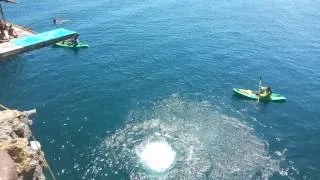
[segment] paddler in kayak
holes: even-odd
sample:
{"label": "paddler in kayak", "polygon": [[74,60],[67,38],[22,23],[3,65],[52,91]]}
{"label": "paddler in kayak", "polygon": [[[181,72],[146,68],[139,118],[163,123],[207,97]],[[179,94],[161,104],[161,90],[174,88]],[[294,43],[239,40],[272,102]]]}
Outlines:
{"label": "paddler in kayak", "polygon": [[270,86],[266,87],[262,87],[262,84],[261,75],[259,81],[258,92],[256,94],[258,97],[259,95],[258,99],[259,101],[259,98],[264,98],[262,99],[270,98],[272,93],[271,87]]}
{"label": "paddler in kayak", "polygon": [[272,93],[272,89],[269,85],[268,87],[261,87],[260,89],[260,93],[258,94],[260,98],[270,98],[270,97]]}
{"label": "paddler in kayak", "polygon": [[77,46],[79,43],[79,38],[78,40],[79,35],[77,34],[73,39],[69,39],[64,41],[59,42],[62,44],[66,44],[72,46]]}
{"label": "paddler in kayak", "polygon": [[71,41],[71,42],[73,46],[77,46],[79,43],[79,38],[78,40],[79,34],[77,34]]}

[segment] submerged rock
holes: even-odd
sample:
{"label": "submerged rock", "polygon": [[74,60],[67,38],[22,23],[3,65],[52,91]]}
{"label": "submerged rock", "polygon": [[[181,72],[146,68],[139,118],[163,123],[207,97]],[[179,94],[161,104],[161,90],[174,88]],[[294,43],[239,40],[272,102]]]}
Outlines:
{"label": "submerged rock", "polygon": [[[8,174],[4,174],[0,170],[0,179],[5,178],[10,176],[14,177],[15,174],[19,179],[44,180],[45,178],[43,171],[45,166],[43,156],[41,155],[42,151],[38,151],[31,148],[30,143],[31,139],[31,133],[30,129],[28,125],[29,120],[28,117],[30,115],[29,111],[27,112],[22,112],[14,110],[7,110],[3,111],[0,111],[0,143],[1,159],[2,156],[6,159],[8,163],[0,164],[2,166],[6,166],[0,168],[9,169],[8,171],[4,171]],[[10,165],[10,159],[6,158],[7,153],[13,161],[15,166]],[[11,172],[15,172],[14,176]]]}

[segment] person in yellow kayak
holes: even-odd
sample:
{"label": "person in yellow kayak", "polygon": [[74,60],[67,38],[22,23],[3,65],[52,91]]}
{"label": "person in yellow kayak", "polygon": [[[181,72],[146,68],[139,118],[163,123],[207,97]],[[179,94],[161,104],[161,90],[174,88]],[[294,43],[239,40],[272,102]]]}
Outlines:
{"label": "person in yellow kayak", "polygon": [[261,87],[260,92],[258,95],[262,98],[270,98],[270,97],[272,93],[272,89],[269,85],[268,87]]}

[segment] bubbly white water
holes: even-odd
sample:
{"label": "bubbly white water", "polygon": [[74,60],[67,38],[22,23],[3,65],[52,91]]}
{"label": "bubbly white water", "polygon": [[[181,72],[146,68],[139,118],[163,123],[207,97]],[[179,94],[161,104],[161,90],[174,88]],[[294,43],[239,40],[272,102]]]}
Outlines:
{"label": "bubbly white water", "polygon": [[193,102],[177,97],[172,97],[159,102],[150,110],[138,110],[131,113],[128,118],[128,122],[125,127],[119,129],[112,135],[106,138],[104,142],[99,146],[92,150],[92,155],[96,157],[89,166],[83,177],[85,179],[106,176],[116,177],[124,174],[131,179],[148,179],[151,177],[157,179],[183,179],[187,177],[190,179],[264,179],[268,177],[279,170],[279,160],[272,159],[268,153],[265,143],[254,134],[254,130],[238,119],[232,118],[219,113],[212,105],[207,102]]}
{"label": "bubbly white water", "polygon": [[141,148],[137,148],[137,153],[140,158],[146,167],[157,172],[163,172],[167,170],[172,164],[174,162],[176,153],[174,152],[168,143],[164,142],[152,142],[145,145],[144,144]]}

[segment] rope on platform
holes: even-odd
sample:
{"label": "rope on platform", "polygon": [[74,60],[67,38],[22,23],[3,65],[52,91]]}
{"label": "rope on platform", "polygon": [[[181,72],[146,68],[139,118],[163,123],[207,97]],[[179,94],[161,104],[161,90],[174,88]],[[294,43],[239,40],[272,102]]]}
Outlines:
{"label": "rope on platform", "polygon": [[[51,175],[53,179],[54,180],[56,180],[56,178],[53,173],[46,159],[45,159],[44,155],[41,151],[40,148],[37,143],[35,143],[37,147],[38,151],[38,152],[44,161],[45,164],[47,168],[48,168]],[[7,110],[12,110],[10,109],[5,106],[1,104],[0,103],[0,108]],[[33,140],[38,142],[32,134],[31,133],[31,138],[32,136]]]}

